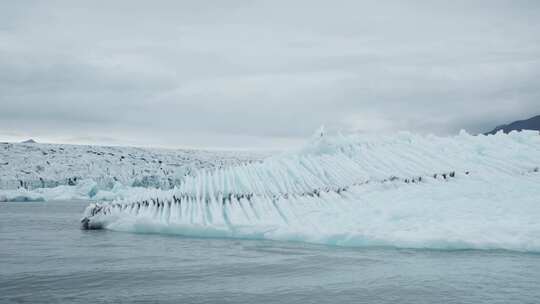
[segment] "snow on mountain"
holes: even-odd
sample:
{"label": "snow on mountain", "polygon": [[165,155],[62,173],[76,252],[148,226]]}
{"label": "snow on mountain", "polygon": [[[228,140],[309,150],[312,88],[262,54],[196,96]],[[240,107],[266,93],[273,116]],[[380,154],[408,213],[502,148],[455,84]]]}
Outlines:
{"label": "snow on mountain", "polygon": [[163,189],[168,189],[180,184],[185,177],[195,174],[200,169],[222,168],[243,163],[257,162],[263,158],[263,153],[219,151],[149,149],[129,147],[114,147],[79,145],[44,144],[28,143],[0,143],[0,189],[4,190],[50,188],[64,185],[74,186],[85,180],[94,180],[98,189],[112,189],[117,182],[125,186],[142,187],[155,187]]}
{"label": "snow on mountain", "polygon": [[506,125],[504,125],[498,126],[491,131],[485,134],[494,134],[501,130],[505,133],[508,133],[512,131],[533,130],[540,131],[540,115],[539,115],[523,120],[515,121]]}
{"label": "snow on mountain", "polygon": [[537,132],[524,131],[505,134],[471,136],[464,131],[454,137],[421,136],[408,133],[382,137],[362,136],[344,136],[328,137],[322,132],[300,151],[270,157],[262,162],[223,168],[203,169],[197,174],[185,178],[176,189],[166,191],[146,190],[112,202],[91,204],[85,211],[81,226],[88,229],[107,229],[136,232],[177,234],[188,236],[266,239],[350,246],[385,246],[415,248],[460,249],[503,249],[540,252],[540,137]]}

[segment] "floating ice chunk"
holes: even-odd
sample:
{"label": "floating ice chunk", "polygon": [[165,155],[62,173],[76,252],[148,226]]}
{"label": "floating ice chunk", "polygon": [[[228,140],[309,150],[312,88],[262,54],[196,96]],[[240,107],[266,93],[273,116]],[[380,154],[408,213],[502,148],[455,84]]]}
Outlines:
{"label": "floating ice chunk", "polygon": [[20,202],[41,201],[45,201],[45,197],[41,194],[26,190],[27,189],[19,189],[15,190],[0,190],[0,202]]}
{"label": "floating ice chunk", "polygon": [[338,136],[325,136],[311,141],[301,150],[268,158],[264,162],[216,170],[204,170],[189,178],[172,191],[144,191],[109,203],[95,204],[88,207],[82,220],[83,227],[95,227],[123,231],[165,233],[202,237],[250,238],[307,242],[347,246],[386,246],[416,248],[459,249],[505,249],[527,251],[540,251],[540,185],[540,136],[527,132],[498,134],[491,136],[467,136],[463,133],[454,137],[421,136],[409,133],[378,137],[364,135]]}

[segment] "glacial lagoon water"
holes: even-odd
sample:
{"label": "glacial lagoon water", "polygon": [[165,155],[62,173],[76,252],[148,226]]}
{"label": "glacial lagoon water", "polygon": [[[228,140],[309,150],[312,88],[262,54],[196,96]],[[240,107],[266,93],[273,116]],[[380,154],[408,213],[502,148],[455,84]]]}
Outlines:
{"label": "glacial lagoon water", "polygon": [[52,201],[50,202],[0,203],[0,303],[540,303],[540,254],[497,250],[420,250],[388,248],[349,248],[286,242],[199,238],[150,234],[136,234],[103,230],[87,231],[79,230],[79,219],[88,201]]}

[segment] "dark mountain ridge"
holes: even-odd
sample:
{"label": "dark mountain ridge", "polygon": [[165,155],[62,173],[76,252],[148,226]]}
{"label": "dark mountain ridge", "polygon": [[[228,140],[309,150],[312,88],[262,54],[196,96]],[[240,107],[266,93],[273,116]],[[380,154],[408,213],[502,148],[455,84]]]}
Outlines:
{"label": "dark mountain ridge", "polygon": [[531,118],[525,120],[521,120],[510,123],[511,124],[497,126],[496,128],[489,132],[483,134],[494,134],[501,130],[503,130],[504,133],[508,133],[515,130],[517,131],[526,130],[535,130],[540,131],[540,115],[538,115]]}

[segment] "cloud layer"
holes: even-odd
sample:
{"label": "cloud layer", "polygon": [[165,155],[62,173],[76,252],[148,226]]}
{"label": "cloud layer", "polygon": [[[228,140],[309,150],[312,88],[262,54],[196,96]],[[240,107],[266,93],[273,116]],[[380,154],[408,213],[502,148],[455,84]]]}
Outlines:
{"label": "cloud layer", "polygon": [[46,140],[81,143],[238,148],[280,148],[296,144],[323,123],[333,130],[375,132],[406,130],[425,133],[452,134],[463,128],[473,132],[487,131],[497,124],[538,114],[540,107],[540,6],[539,1],[428,1],[232,1],[75,1],[3,1],[0,7],[0,137],[15,139],[31,136]]}

